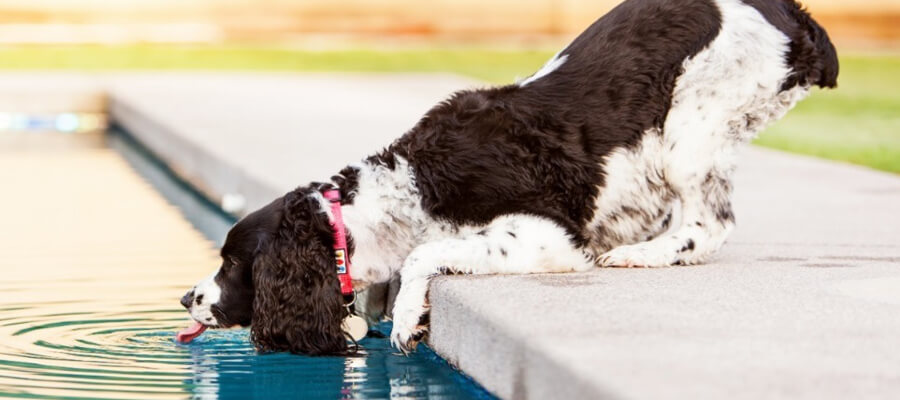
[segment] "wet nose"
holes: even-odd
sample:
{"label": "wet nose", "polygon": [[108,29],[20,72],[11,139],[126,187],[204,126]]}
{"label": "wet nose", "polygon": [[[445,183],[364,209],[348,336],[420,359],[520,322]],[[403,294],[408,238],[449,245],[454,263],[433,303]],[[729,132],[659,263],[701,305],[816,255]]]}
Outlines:
{"label": "wet nose", "polygon": [[194,299],[194,291],[193,289],[188,292],[181,298],[180,302],[186,309],[190,309]]}

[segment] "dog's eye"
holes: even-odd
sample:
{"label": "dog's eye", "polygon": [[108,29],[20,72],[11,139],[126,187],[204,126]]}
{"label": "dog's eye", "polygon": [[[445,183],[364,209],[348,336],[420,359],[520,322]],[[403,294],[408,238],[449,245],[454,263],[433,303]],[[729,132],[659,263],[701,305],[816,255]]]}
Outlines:
{"label": "dog's eye", "polygon": [[237,259],[233,257],[227,257],[223,263],[221,268],[224,273],[229,273],[231,270],[239,265]]}

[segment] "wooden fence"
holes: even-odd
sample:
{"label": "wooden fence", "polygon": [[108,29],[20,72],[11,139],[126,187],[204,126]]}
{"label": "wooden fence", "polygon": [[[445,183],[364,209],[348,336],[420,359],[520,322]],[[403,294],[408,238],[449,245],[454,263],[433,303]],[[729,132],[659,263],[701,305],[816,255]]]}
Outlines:
{"label": "wooden fence", "polygon": [[[570,36],[616,5],[617,0],[117,0],[0,0],[0,42],[123,42],[146,41],[156,42],[264,41],[288,41],[312,35],[327,35],[347,37],[391,37],[446,38],[467,41],[505,39],[514,36]],[[871,41],[883,43],[900,42],[900,0],[806,0],[805,4],[839,41]]]}

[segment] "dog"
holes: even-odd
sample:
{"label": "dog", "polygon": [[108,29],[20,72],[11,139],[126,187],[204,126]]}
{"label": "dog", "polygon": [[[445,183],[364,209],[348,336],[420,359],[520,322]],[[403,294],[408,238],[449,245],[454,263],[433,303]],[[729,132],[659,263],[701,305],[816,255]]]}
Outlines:
{"label": "dog", "polygon": [[737,150],[768,124],[780,118],[814,87],[835,88],[839,66],[835,49],[823,28],[794,0],[627,0],[591,25],[533,75],[512,85],[459,92],[430,110],[412,129],[381,152],[347,167],[327,181],[302,186],[243,218],[232,228],[221,251],[222,266],[181,299],[195,321],[209,327],[251,326],[251,340],[260,352],[284,351],[315,355],[348,353],[350,347],[341,323],[353,310],[342,291],[335,265],[335,209],[324,193],[337,192],[352,266],[349,275],[357,289],[399,277],[401,285],[393,309],[392,345],[407,353],[428,333],[428,281],[440,274],[512,274],[584,271],[597,266],[658,267],[700,264],[721,247],[736,223],[730,202]]}

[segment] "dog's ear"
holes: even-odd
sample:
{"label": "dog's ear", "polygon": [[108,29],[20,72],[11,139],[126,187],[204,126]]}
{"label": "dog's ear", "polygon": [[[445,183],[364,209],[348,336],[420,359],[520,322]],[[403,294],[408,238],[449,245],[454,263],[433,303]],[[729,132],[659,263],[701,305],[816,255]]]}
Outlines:
{"label": "dog's ear", "polygon": [[347,343],[340,324],[346,315],[336,271],[332,247],[333,237],[327,215],[322,210],[318,194],[311,189],[302,188],[285,195],[282,220],[276,233],[264,245],[254,262],[253,273],[255,291],[251,329],[251,339],[259,352],[288,351],[294,353],[317,355],[346,353]]}

